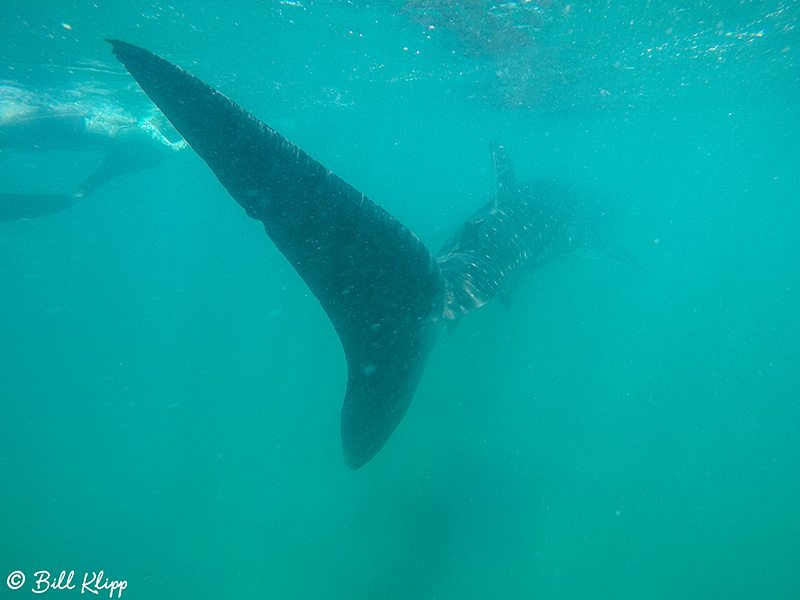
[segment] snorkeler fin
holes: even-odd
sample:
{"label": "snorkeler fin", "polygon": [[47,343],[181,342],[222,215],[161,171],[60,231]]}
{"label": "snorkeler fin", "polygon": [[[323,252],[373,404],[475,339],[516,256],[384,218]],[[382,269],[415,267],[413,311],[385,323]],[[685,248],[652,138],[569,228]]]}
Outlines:
{"label": "snorkeler fin", "polygon": [[0,193],[0,221],[9,221],[34,218],[68,209],[79,199],[80,195],[56,194],[38,194]]}

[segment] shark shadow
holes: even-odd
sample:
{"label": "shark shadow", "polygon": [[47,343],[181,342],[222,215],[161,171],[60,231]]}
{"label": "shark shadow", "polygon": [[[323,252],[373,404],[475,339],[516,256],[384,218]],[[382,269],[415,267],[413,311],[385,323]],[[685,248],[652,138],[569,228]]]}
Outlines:
{"label": "shark shadow", "polygon": [[566,206],[545,186],[528,187],[517,184],[503,147],[495,146],[493,156],[497,178],[496,198],[468,220],[435,256],[418,238],[391,215],[300,149],[216,90],[165,59],[126,42],[109,40],[118,59],[249,216],[263,223],[265,231],[312,291],[336,328],[346,356],[348,377],[341,417],[341,435],[345,461],[353,470],[365,465],[383,447],[407,411],[431,349],[443,322],[456,320],[498,296],[521,271],[585,244],[585,217],[576,206]]}

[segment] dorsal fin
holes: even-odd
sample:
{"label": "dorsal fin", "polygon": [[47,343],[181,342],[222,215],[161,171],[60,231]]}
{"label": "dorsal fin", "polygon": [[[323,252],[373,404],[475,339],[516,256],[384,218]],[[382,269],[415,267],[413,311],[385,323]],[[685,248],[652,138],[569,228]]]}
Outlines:
{"label": "dorsal fin", "polygon": [[493,143],[492,146],[492,155],[496,178],[495,208],[502,205],[507,201],[518,195],[518,189],[515,180],[513,170],[504,147]]}
{"label": "dorsal fin", "polygon": [[436,330],[429,323],[431,314],[441,310],[443,283],[442,274],[432,255],[416,236],[386,212],[310,156],[217,91],[171,63],[147,51],[124,42],[109,40],[117,57],[183,137],[210,167],[219,180],[250,217],[263,222],[266,232],[308,285],[330,318],[342,342],[348,365],[348,384],[342,414],[342,441],[346,461],[352,469],[364,465],[383,446],[405,413],[413,395]]}

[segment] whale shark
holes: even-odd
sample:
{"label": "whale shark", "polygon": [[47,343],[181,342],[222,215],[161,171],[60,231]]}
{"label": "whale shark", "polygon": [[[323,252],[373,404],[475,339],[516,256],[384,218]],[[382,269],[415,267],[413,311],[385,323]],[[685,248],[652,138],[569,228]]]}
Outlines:
{"label": "whale shark", "polygon": [[250,217],[261,222],[272,241],[302,278],[326,312],[341,341],[347,364],[347,383],[341,414],[341,438],[345,464],[356,470],[371,460],[383,447],[405,415],[420,380],[429,353],[444,324],[455,322],[505,292],[521,271],[567,253],[586,243],[586,215],[577,207],[565,202],[546,185],[518,184],[505,149],[497,144],[491,149],[497,179],[495,197],[462,224],[436,254],[389,213],[260,120],[215,89],[164,58],[127,42],[108,39],[117,58],[195,152],[204,160],[227,191]]}

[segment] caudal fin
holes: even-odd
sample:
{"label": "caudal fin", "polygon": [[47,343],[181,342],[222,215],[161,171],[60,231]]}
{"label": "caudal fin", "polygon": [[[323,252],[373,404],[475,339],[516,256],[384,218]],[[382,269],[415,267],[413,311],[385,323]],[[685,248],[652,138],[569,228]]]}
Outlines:
{"label": "caudal fin", "polygon": [[417,237],[385,211],[303,151],[217,91],[161,57],[125,42],[109,40],[116,56],[249,216],[262,222],[268,235],[305,281],[330,318],[342,342],[348,365],[348,384],[342,412],[342,440],[346,464],[355,469],[369,461],[387,441],[407,410],[436,334],[430,317],[441,310],[443,278],[435,259]]}

